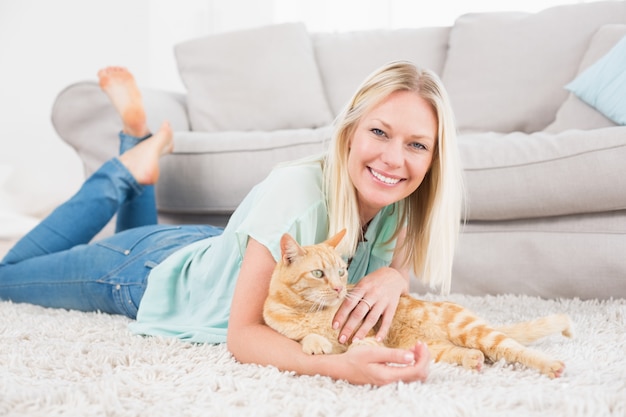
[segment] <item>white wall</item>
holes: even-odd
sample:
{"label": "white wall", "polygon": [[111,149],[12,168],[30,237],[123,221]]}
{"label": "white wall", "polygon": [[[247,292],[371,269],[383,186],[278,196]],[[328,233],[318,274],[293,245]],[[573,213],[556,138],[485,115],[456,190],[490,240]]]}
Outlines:
{"label": "white wall", "polygon": [[[311,31],[352,30],[387,27],[449,25],[459,14],[471,11],[514,9],[533,11],[568,0],[473,0],[441,0],[437,2],[409,0],[121,0],[0,0],[0,213],[8,208],[27,214],[39,214],[47,211],[73,193],[82,181],[82,168],[74,152],[57,137],[50,122],[50,110],[56,95],[70,83],[87,79],[95,80],[97,69],[109,65],[122,65],[130,68],[141,86],[183,91],[173,56],[173,45],[184,40],[210,33],[285,21],[304,20]],[[13,171],[3,185],[3,178],[9,168]]]}
{"label": "white wall", "polygon": [[[35,213],[46,209],[75,190],[81,181],[82,174],[79,162],[73,151],[56,137],[50,121],[50,110],[56,94],[71,82],[84,79],[95,79],[96,70],[103,65],[117,63],[127,65],[143,77],[149,74],[149,39],[148,22],[142,14],[143,7],[129,8],[124,0],[109,0],[104,7],[93,7],[98,3],[76,0],[31,0],[9,1],[1,0],[0,6],[0,78],[2,85],[0,95],[0,164],[12,166],[13,171],[4,188],[5,204],[17,204],[22,212]],[[7,194],[14,199],[7,202]]]}
{"label": "white wall", "polygon": [[326,31],[365,30],[375,28],[395,28],[451,25],[457,17],[464,13],[492,11],[516,11],[535,12],[554,5],[569,3],[580,3],[593,0],[440,0],[436,1],[428,0],[273,0],[274,21],[285,21],[300,20],[305,21],[309,30],[314,31]]}
{"label": "white wall", "polygon": [[[173,56],[173,45],[183,40],[221,30],[228,30],[270,22],[271,0],[215,0],[118,0],[96,1],[74,0],[0,0],[0,215],[10,210],[33,215],[45,213],[76,191],[83,179],[82,168],[75,152],[57,137],[50,120],[50,111],[56,95],[69,84],[81,80],[95,80],[97,69],[109,65],[122,65],[130,68],[141,86],[183,91],[183,87],[178,76]],[[247,19],[238,18],[245,5]]]}

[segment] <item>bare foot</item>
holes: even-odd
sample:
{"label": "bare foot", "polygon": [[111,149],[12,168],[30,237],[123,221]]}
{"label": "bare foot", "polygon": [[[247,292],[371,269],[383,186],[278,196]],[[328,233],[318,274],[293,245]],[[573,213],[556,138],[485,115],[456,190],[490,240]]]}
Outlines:
{"label": "bare foot", "polygon": [[121,118],[123,123],[123,131],[127,134],[136,137],[145,137],[149,132],[146,123],[146,117],[140,92],[133,76],[126,68],[120,67],[108,67],[98,71],[99,84],[102,89],[108,96]]}
{"label": "bare foot", "polygon": [[163,155],[170,153],[173,149],[173,136],[171,128],[168,122],[164,122],[158,132],[149,138],[142,141],[138,144],[121,155],[119,159],[122,163],[130,172],[139,184],[146,185],[150,185],[157,182],[159,175],[159,158]]}

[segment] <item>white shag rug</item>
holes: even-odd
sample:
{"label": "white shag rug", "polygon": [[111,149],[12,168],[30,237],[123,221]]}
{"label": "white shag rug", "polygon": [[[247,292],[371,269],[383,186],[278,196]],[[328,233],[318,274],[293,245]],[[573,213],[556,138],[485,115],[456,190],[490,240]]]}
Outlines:
{"label": "white shag rug", "polygon": [[533,345],[565,361],[567,368],[563,378],[552,380],[522,366],[499,363],[485,366],[482,372],[474,372],[446,364],[432,364],[427,383],[393,384],[382,387],[358,386],[324,377],[299,376],[269,367],[238,364],[223,345],[195,345],[175,340],[134,336],[127,329],[128,318],[103,314],[71,312],[0,301],[0,416],[280,416],[525,416],[578,417],[626,416],[626,300],[584,301],[574,299],[550,300],[521,296],[496,296],[476,297],[453,295],[448,298],[472,309],[496,325],[559,312],[570,314],[575,326],[575,339],[552,336]]}

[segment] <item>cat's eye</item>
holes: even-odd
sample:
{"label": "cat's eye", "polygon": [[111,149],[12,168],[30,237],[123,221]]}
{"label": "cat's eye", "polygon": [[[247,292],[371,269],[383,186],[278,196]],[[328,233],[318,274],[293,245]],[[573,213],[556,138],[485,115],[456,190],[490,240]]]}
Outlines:
{"label": "cat's eye", "polygon": [[322,278],[324,276],[324,272],[323,271],[318,269],[319,270],[315,270],[311,271],[311,274],[316,278]]}
{"label": "cat's eye", "polygon": [[338,269],[338,274],[340,277],[344,276],[346,271],[344,270],[346,269],[340,269],[339,271]]}

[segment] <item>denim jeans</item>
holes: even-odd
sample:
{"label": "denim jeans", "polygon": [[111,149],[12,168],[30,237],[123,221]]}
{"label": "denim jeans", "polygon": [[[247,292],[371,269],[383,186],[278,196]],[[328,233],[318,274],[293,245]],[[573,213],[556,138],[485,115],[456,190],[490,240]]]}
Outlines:
{"label": "denim jeans", "polygon": [[[140,186],[118,159],[114,158],[106,163],[88,179],[74,196],[55,210],[15,245],[0,263],[0,299],[37,304],[41,306],[122,314],[134,319],[151,269],[176,250],[193,242],[223,233],[221,227],[188,225],[177,226],[156,224],[156,210],[153,187]],[[117,213],[117,232],[112,236],[90,244],[93,238],[111,219]],[[142,140],[121,135],[123,152],[125,142]]]}

